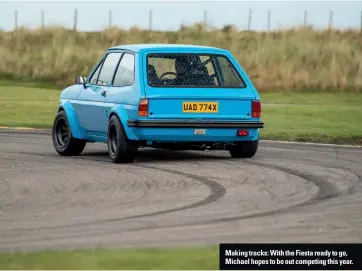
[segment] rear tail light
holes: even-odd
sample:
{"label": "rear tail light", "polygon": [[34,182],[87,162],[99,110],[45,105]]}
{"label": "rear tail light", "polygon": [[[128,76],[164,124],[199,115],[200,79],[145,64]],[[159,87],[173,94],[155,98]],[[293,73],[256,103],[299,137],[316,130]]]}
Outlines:
{"label": "rear tail light", "polygon": [[148,99],[140,99],[140,101],[138,109],[138,115],[141,116],[148,116]]}
{"label": "rear tail light", "polygon": [[248,130],[238,130],[237,135],[240,136],[248,136]]}
{"label": "rear tail light", "polygon": [[252,117],[255,118],[260,118],[261,114],[261,105],[260,100],[256,100],[252,101]]}

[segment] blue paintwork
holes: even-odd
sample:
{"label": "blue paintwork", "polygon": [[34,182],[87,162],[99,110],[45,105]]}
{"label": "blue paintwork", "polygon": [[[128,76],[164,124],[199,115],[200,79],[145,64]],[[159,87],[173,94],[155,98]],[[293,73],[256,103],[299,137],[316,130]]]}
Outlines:
{"label": "blue paintwork", "polygon": [[222,51],[226,51],[224,50],[219,48],[213,47],[194,45],[180,44],[130,44],[128,45],[115,46],[108,49],[111,50],[125,50],[140,53],[145,51],[156,50],[154,49],[159,50],[163,52],[170,52],[170,50],[174,49],[177,51],[184,49],[188,50],[188,52],[198,50],[209,50],[207,51],[213,50],[218,52]]}
{"label": "blue paintwork", "polygon": [[215,128],[211,129],[207,129],[207,135],[194,135],[194,129],[192,128],[163,129],[161,128],[137,128],[135,132],[138,139],[141,140],[157,141],[164,142],[195,142],[199,141],[206,142],[216,142],[225,141],[223,142],[234,141],[257,140],[259,135],[258,129],[249,129],[249,137],[236,137],[237,129],[219,129]]}
{"label": "blue paintwork", "polygon": [[61,99],[60,106],[59,104],[59,109],[64,111],[66,113],[69,124],[73,137],[80,139],[86,138],[85,137],[85,132],[83,128],[80,124],[80,122],[77,114],[76,113],[72,104],[72,100]]}
{"label": "blue paintwork", "polygon": [[[149,112],[153,112],[153,115],[149,115],[148,119],[178,119],[187,118],[192,119],[203,118],[223,120],[259,120],[250,117],[251,99],[260,100],[259,94],[243,69],[229,51],[212,47],[190,45],[148,44],[136,44],[112,47],[108,49],[89,75],[89,79],[98,65],[109,52],[132,52],[135,56],[135,80],[133,85],[124,87],[98,86],[87,83],[86,85],[74,85],[64,89],[61,94],[59,108],[65,110],[74,137],[86,139],[91,142],[106,142],[108,121],[112,114],[117,114],[125,130],[127,137],[132,140],[158,141],[163,142],[174,141],[212,141],[216,142],[257,140],[259,136],[259,129],[249,129],[249,137],[236,137],[236,129],[207,129],[206,135],[194,135],[192,128],[175,128],[171,129],[159,128],[136,128],[127,126],[127,120],[140,120],[148,117],[138,117],[138,105],[141,98],[149,98]],[[146,73],[147,69],[146,64],[147,54],[156,52],[171,53],[212,53],[226,56],[236,68],[245,81],[247,87],[243,89],[196,89],[190,88],[177,91],[173,88],[153,88],[147,85]],[[219,101],[219,113],[215,114],[194,115],[190,113],[182,114],[181,102],[189,101]],[[107,93],[106,98],[100,94],[104,89]]]}

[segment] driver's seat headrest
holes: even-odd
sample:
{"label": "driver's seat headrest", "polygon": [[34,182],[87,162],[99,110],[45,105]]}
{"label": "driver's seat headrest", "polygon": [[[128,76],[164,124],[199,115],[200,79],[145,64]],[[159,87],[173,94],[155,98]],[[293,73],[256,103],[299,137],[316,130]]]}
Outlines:
{"label": "driver's seat headrest", "polygon": [[157,75],[156,70],[154,66],[150,64],[148,64],[148,74],[153,75]]}
{"label": "driver's seat headrest", "polygon": [[185,58],[177,58],[175,62],[175,70],[178,75],[182,75],[186,74],[190,72],[192,67],[191,63]]}

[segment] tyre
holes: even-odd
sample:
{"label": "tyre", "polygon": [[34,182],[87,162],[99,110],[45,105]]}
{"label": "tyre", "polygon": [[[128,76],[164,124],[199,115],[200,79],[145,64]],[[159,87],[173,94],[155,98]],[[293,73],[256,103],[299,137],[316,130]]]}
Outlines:
{"label": "tyre", "polygon": [[68,121],[67,117],[64,111],[60,111],[56,116],[53,124],[52,131],[52,139],[54,147],[58,154],[65,156],[76,156],[81,154],[84,149],[86,144],[85,140],[78,139],[73,137]]}
{"label": "tyre", "polygon": [[123,127],[118,117],[115,115],[110,118],[108,129],[108,133],[107,142],[109,155],[114,163],[132,163],[136,157],[138,149],[138,141],[133,141],[128,139],[125,132]]}
{"label": "tyre", "polygon": [[229,149],[230,155],[234,158],[249,158],[253,157],[256,153],[258,148],[259,140],[255,140],[257,141],[236,142],[234,146],[232,146],[230,150]]}

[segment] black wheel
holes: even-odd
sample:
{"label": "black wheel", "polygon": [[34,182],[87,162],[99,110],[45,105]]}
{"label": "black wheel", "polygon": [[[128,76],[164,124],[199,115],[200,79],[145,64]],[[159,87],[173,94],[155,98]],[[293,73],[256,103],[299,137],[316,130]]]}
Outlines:
{"label": "black wheel", "polygon": [[110,118],[108,129],[108,139],[107,139],[109,155],[113,161],[113,162],[118,163],[132,163],[136,157],[138,149],[138,141],[133,141],[128,139],[126,135],[123,127],[120,121],[116,115],[115,115]]}
{"label": "black wheel", "polygon": [[60,111],[56,116],[53,125],[52,132],[52,136],[53,144],[55,149],[60,155],[65,156],[76,156],[80,154],[85,149],[86,141],[79,139],[73,137],[70,129],[68,121],[66,115],[64,111]]}
{"label": "black wheel", "polygon": [[250,158],[254,156],[256,154],[258,147],[259,140],[255,140],[257,141],[236,142],[235,145],[232,146],[229,151],[231,156],[234,158]]}

